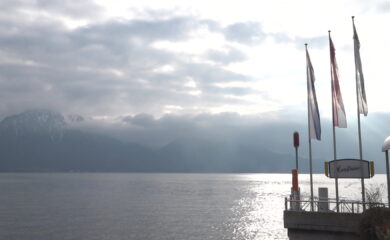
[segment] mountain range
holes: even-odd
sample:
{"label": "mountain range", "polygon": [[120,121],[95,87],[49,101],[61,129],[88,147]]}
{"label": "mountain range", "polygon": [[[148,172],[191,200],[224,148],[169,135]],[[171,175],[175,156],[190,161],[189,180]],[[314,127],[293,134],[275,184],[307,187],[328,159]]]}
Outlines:
{"label": "mountain range", "polygon": [[265,149],[259,148],[255,143],[237,143],[229,139],[215,141],[205,138],[189,138],[183,137],[175,139],[169,143],[157,149],[153,149],[141,144],[122,140],[103,134],[84,130],[76,125],[85,121],[81,115],[66,115],[50,110],[31,110],[22,113],[6,117],[0,123],[0,171],[5,172],[135,172],[289,172],[292,167],[293,156],[275,153]]}

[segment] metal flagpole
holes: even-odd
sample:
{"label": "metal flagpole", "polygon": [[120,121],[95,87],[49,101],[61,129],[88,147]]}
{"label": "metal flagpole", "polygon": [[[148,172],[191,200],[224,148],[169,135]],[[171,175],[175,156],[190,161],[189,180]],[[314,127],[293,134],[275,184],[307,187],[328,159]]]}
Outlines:
{"label": "metal flagpole", "polygon": [[[311,211],[314,211],[314,204],[313,199],[314,201],[313,190],[313,184],[312,167],[312,153],[311,142],[310,131],[309,134],[309,155],[310,171],[310,190],[311,196],[310,194]],[[309,114],[311,113],[310,106],[309,108]],[[309,132],[310,130],[310,124],[309,126]]]}
{"label": "metal flagpole", "polygon": [[[311,145],[310,126],[310,117],[312,113],[311,114],[310,102],[309,75],[308,70],[306,65],[307,81],[307,91],[308,96],[307,100],[308,110],[308,133],[309,151],[309,155],[310,173],[310,199],[311,211],[314,211],[314,205],[313,201],[314,197],[313,196],[313,185],[312,166],[312,150]],[[307,55],[307,43],[305,43],[306,53]],[[307,56],[306,59],[307,61]]]}
{"label": "metal flagpole", "polygon": [[[330,54],[331,76],[331,81],[332,107],[332,123],[333,141],[333,145],[334,159],[335,161],[337,159],[336,143],[335,123],[334,125],[335,118],[334,120],[335,115],[334,110],[335,112],[334,105],[334,100],[335,98],[333,88],[334,90],[334,82],[332,68],[332,54]],[[338,213],[339,211],[339,201],[338,182],[338,177],[337,170],[336,170],[335,175],[335,181],[336,201],[336,207]],[[330,44],[330,31],[331,33],[330,29],[328,32],[329,42]],[[336,164],[336,169],[337,169],[337,162],[335,162]]]}
{"label": "metal flagpole", "polygon": [[[360,160],[363,160],[362,146],[361,133],[360,116],[359,109],[357,110],[358,120],[358,127],[359,145],[359,154]],[[362,173],[361,184],[362,197],[363,205],[363,210],[367,209],[366,208],[365,203],[365,185],[363,175]],[[361,168],[363,172],[363,167],[361,162]],[[358,92],[357,93],[358,95]]]}
{"label": "metal flagpole", "polygon": [[385,152],[386,158],[386,167],[387,185],[387,192],[388,198],[387,207],[390,208],[390,178],[389,161],[389,155],[388,151],[390,148],[390,136],[386,138],[382,146],[382,151]]}
{"label": "metal flagpole", "polygon": [[[359,154],[360,160],[363,160],[362,146],[361,133],[360,115],[359,108],[359,100],[358,83],[358,79],[356,65],[356,51],[354,51],[355,63],[355,68],[356,86],[356,90],[357,106],[357,110],[358,128],[359,148]],[[366,208],[365,203],[365,187],[363,173],[362,175],[361,182],[362,196],[363,206],[363,210],[367,209]],[[352,16],[352,21],[354,27],[354,16]],[[363,169],[362,162],[361,164],[361,169]]]}
{"label": "metal flagpole", "polygon": [[390,209],[390,179],[389,164],[389,158],[388,151],[387,149],[385,153],[386,155],[386,166],[387,180],[388,196],[388,206]]}

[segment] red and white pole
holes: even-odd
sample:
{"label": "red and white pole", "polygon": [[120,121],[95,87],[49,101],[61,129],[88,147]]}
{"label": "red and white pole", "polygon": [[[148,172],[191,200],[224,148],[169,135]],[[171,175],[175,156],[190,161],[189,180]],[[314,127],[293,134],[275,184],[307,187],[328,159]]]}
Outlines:
{"label": "red and white pole", "polygon": [[298,132],[294,132],[293,137],[293,142],[295,150],[296,156],[296,169],[293,169],[292,172],[292,181],[291,196],[291,200],[293,200],[291,203],[291,210],[299,210],[301,209],[300,198],[300,191],[298,181],[298,156],[299,138],[299,134]]}

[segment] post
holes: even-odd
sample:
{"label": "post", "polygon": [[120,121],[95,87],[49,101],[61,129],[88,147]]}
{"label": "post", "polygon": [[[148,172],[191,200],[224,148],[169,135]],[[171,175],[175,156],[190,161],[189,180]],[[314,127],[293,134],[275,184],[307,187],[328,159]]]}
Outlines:
{"label": "post", "polygon": [[291,200],[290,204],[291,206],[291,210],[295,210],[296,211],[301,210],[300,195],[300,191],[298,183],[298,173],[297,169],[293,169],[292,172],[292,181],[291,196],[290,200]]}
{"label": "post", "polygon": [[[335,170],[336,168],[335,175],[335,185],[336,203],[336,211],[339,212],[339,198],[338,181],[337,163],[337,161],[335,161],[336,165]],[[334,160],[338,160],[337,159],[337,156],[336,141],[335,127],[333,123],[333,142],[334,156]],[[334,115],[334,108],[332,111]]]}
{"label": "post", "polygon": [[[337,161],[335,161],[336,165],[335,170],[336,168],[335,175],[335,185],[336,203],[336,209],[338,213],[339,211],[339,199],[338,182],[337,164]],[[334,160],[338,160],[337,159],[337,154],[336,141],[336,136],[334,123],[332,128],[333,130],[333,144],[334,156]],[[334,108],[332,111],[334,118]]]}
{"label": "post", "polygon": [[338,213],[339,211],[339,198],[338,183],[338,179],[337,174],[336,172],[335,182],[336,190],[335,188],[336,192],[336,209]]}
{"label": "post", "polygon": [[[362,146],[361,133],[360,115],[359,108],[359,101],[358,82],[358,78],[356,69],[355,69],[356,81],[356,90],[357,106],[357,110],[358,128],[359,148],[359,154],[360,160],[363,160]],[[365,204],[365,187],[363,175],[362,173],[361,183],[362,195],[363,207],[363,211],[366,209]],[[355,64],[355,68],[356,68],[356,51],[354,51]],[[354,26],[354,16],[352,16],[352,22]],[[363,167],[361,163],[361,168],[363,172]]]}
{"label": "post", "polygon": [[[357,110],[358,120],[358,128],[359,146],[359,159],[362,160],[363,160],[362,145],[361,134],[360,117],[359,109]],[[362,197],[363,207],[363,211],[366,210],[365,201],[365,186],[364,179],[362,176],[361,181],[361,185]],[[361,162],[361,168],[363,172],[363,167]],[[356,92],[357,94],[359,93],[357,92]],[[363,174],[362,175],[363,177]]]}
{"label": "post", "polygon": [[285,197],[285,210],[288,210],[287,197]]}
{"label": "post", "polygon": [[[330,56],[331,60],[331,93],[332,99],[331,97],[332,103],[332,123],[333,143],[333,150],[334,160],[337,160],[336,137],[335,128],[335,104],[335,98],[333,88],[334,90],[334,81],[332,69],[333,68],[332,63],[332,56]],[[339,201],[338,182],[338,175],[336,170],[335,177],[335,182],[336,202],[336,207],[338,213],[339,211]],[[330,31],[331,33],[330,29],[328,32],[329,40],[330,42]]]}
{"label": "post", "polygon": [[313,200],[314,202],[313,189],[313,176],[312,171],[313,173],[312,168],[312,157],[311,140],[309,136],[309,156],[310,164],[309,162],[310,168],[310,189],[311,195],[310,199],[311,205],[311,211],[314,211],[314,204]]}
{"label": "post", "polygon": [[[308,115],[308,134],[309,152],[309,159],[310,177],[310,201],[311,211],[314,211],[314,204],[313,199],[314,201],[313,186],[312,165],[312,149],[311,145],[310,126],[310,117],[312,113],[311,112],[310,104],[309,87],[309,79],[308,72],[307,75],[307,79],[308,95],[307,99]],[[306,51],[307,53],[307,42],[305,45]],[[306,71],[307,72],[307,68]]]}
{"label": "post", "polygon": [[386,166],[387,176],[387,180],[388,196],[388,206],[390,209],[390,179],[389,164],[389,160],[388,151],[387,149],[385,153],[386,155]]}

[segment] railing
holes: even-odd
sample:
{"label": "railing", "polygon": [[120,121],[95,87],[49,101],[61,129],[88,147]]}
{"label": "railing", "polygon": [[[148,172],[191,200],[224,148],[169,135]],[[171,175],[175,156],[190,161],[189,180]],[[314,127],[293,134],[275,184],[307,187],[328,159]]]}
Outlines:
{"label": "railing", "polygon": [[[362,213],[366,209],[377,207],[385,208],[387,206],[383,203],[373,202],[366,202],[347,200],[341,200],[337,203],[334,199],[330,199],[326,201],[320,200],[318,198],[314,198],[312,202],[310,199],[306,200],[292,200],[285,197],[285,211],[308,211],[329,212],[352,213]],[[338,212],[337,209],[337,204],[338,206]]]}

